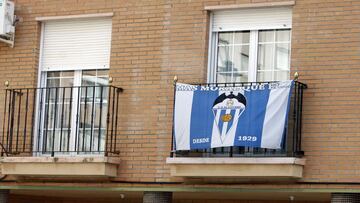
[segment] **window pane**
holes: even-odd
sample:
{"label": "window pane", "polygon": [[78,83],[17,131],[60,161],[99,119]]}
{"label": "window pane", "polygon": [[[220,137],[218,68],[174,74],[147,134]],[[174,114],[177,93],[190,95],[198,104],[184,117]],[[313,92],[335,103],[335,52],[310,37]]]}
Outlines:
{"label": "window pane", "polygon": [[249,43],[250,36],[250,32],[249,31],[245,31],[243,32],[235,32],[234,35],[235,35],[234,38],[234,44],[245,44]]}
{"label": "window pane", "polygon": [[218,46],[217,67],[217,82],[223,82],[246,81],[246,83],[248,79],[249,59],[249,51],[250,31],[241,31],[239,32],[234,32],[220,33],[218,34],[219,42]]}
{"label": "window pane", "polygon": [[73,78],[65,78],[60,81],[60,86],[63,87],[72,87],[73,85]]}
{"label": "window pane", "polygon": [[104,76],[108,77],[109,73],[109,70],[97,70],[97,75],[100,76]]}
{"label": "window pane", "polygon": [[62,77],[73,77],[74,73],[74,71],[62,71],[60,72]]}
{"label": "window pane", "polygon": [[277,71],[275,72],[275,76],[274,80],[278,81],[285,80],[289,80],[290,78],[290,76],[289,71]]}
{"label": "window pane", "polygon": [[289,42],[290,40],[290,30],[277,30],[276,33],[276,42]]}
{"label": "window pane", "polygon": [[233,34],[232,32],[228,32],[226,33],[219,33],[219,40],[218,44],[221,45],[228,45],[233,44]]}
{"label": "window pane", "polygon": [[73,86],[73,83],[74,71],[54,71],[52,72],[47,72],[47,87],[69,87]]}
{"label": "window pane", "polygon": [[259,31],[259,42],[274,42],[274,37],[275,31],[271,30],[267,30],[265,31]]}
{"label": "window pane", "polygon": [[59,87],[60,83],[60,79],[47,79],[47,87]]}
{"label": "window pane", "polygon": [[60,71],[55,71],[57,72],[47,72],[47,76],[48,78],[51,77],[59,77],[60,75]]}
{"label": "window pane", "polygon": [[243,46],[234,46],[234,64],[233,71],[248,71],[249,57],[249,46],[245,45]]}
{"label": "window pane", "polygon": [[104,86],[109,85],[109,78],[107,77],[99,77],[97,81],[97,85],[96,83],[97,86],[102,85]]}
{"label": "window pane", "polygon": [[260,71],[262,72],[258,72],[257,75],[257,81],[271,81],[273,80],[272,77],[273,72],[271,71]]}
{"label": "window pane", "polygon": [[258,70],[271,70],[273,66],[274,50],[274,45],[272,44],[260,44],[258,49]]}
{"label": "window pane", "polygon": [[233,81],[231,82],[248,82],[248,73],[246,72],[239,73],[235,72],[234,74],[233,72]]}
{"label": "window pane", "polygon": [[108,70],[85,70],[83,71],[82,72],[82,86],[93,86],[104,85],[108,85],[109,78],[108,74]]}
{"label": "window pane", "polygon": [[290,61],[290,45],[287,43],[278,43],[280,44],[276,44],[276,46],[275,69],[288,70],[289,70]]}
{"label": "window pane", "polygon": [[217,76],[217,82],[220,83],[230,82],[231,80],[231,73],[218,73]]}
{"label": "window pane", "polygon": [[83,71],[82,72],[83,76],[96,76],[96,70],[85,70]]}
{"label": "window pane", "polygon": [[231,59],[232,55],[232,47],[228,46],[219,46],[218,53],[218,66],[217,71],[220,72],[228,72],[232,70],[232,64],[233,64]]}

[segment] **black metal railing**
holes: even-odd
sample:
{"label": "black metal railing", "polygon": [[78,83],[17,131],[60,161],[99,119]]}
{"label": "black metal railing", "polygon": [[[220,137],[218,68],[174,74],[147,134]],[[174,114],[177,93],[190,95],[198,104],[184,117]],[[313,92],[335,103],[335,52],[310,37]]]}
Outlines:
{"label": "black metal railing", "polygon": [[[307,88],[306,84],[296,81],[295,80],[292,90],[290,107],[288,116],[287,120],[287,124],[284,131],[285,135],[283,137],[281,149],[269,149],[254,147],[225,147],[208,149],[194,150],[190,150],[176,151],[174,148],[174,132],[172,138],[172,149],[170,155],[172,157],[300,157],[304,155],[301,146],[302,113],[303,95],[303,91]],[[251,86],[255,84],[269,84],[274,82],[250,82],[248,83],[217,83],[195,84],[198,85],[208,86],[223,87],[236,87]]]}
{"label": "black metal railing", "polygon": [[60,87],[26,88],[6,89],[5,93],[2,132],[0,140],[1,144],[1,155],[14,156],[28,156],[43,155],[56,156],[54,155],[96,154],[108,156],[119,154],[117,147],[117,127],[119,108],[119,95],[122,89],[114,86],[79,86],[77,87]]}

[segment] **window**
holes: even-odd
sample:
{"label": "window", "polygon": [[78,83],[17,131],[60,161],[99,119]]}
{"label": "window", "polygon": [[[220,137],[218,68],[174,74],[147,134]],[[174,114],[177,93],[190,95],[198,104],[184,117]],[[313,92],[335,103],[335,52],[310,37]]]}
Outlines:
{"label": "window", "polygon": [[41,92],[43,96],[42,101],[44,105],[41,117],[42,123],[42,130],[40,134],[44,141],[42,146],[42,150],[45,154],[53,151],[58,152],[68,152],[78,151],[78,153],[96,151],[103,152],[105,146],[106,116],[108,105],[107,96],[108,98],[108,70],[81,70],[79,71],[49,71],[46,75],[46,84],[41,85],[46,88]]}
{"label": "window", "polygon": [[235,10],[227,11],[217,11],[212,14],[212,21],[210,41],[209,66],[209,81],[222,83],[231,82],[277,81],[289,79],[290,75],[291,15],[291,10],[288,8],[265,8],[263,9]]}
{"label": "window", "polygon": [[39,85],[37,108],[39,112],[37,116],[37,128],[39,129],[34,138],[40,140],[36,142],[39,146],[34,146],[35,150],[42,152],[38,155],[46,155],[50,153],[77,155],[75,154],[100,154],[104,152],[105,148],[106,124],[109,94],[110,88],[108,83],[109,79],[108,72],[109,68],[110,56],[112,22],[111,18],[105,17],[99,18],[88,18],[47,21],[42,24],[42,29],[41,56],[39,70]]}

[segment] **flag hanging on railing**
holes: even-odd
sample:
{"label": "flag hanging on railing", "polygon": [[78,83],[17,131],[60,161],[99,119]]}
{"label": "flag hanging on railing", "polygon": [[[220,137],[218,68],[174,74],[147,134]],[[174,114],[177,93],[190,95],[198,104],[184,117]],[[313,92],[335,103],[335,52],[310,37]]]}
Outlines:
{"label": "flag hanging on railing", "polygon": [[232,146],[244,146],[277,149],[281,148],[281,144],[287,122],[287,116],[289,111],[291,92],[294,81],[281,81],[283,82],[263,83],[254,83],[242,86],[226,87],[192,85],[179,83],[176,84],[174,119],[174,134],[175,138],[174,142],[176,150],[183,150],[202,149]]}

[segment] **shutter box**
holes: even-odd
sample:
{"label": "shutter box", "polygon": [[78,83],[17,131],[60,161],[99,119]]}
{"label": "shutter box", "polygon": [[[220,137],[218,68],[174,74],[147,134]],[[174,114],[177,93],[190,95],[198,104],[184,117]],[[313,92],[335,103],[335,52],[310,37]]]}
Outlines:
{"label": "shutter box", "polygon": [[49,21],[45,21],[43,25],[43,42],[42,51],[41,70],[46,71],[72,70],[87,69],[109,69],[111,43],[112,21],[110,17],[104,17],[102,18],[92,18],[72,19]]}
{"label": "shutter box", "polygon": [[214,32],[227,31],[253,30],[259,30],[287,28],[291,28],[292,24],[292,7],[272,7],[270,8],[264,8],[238,9],[224,10],[214,11],[212,16],[213,24],[212,29]]}

